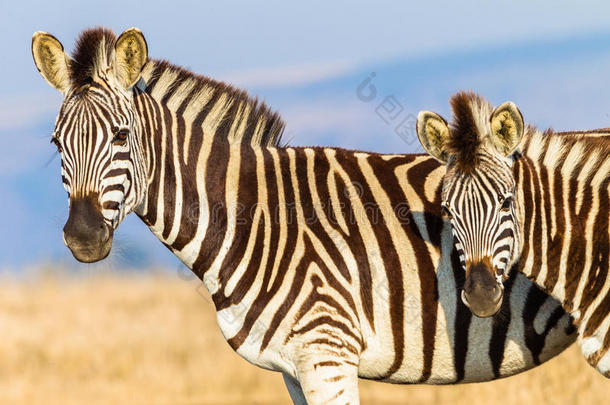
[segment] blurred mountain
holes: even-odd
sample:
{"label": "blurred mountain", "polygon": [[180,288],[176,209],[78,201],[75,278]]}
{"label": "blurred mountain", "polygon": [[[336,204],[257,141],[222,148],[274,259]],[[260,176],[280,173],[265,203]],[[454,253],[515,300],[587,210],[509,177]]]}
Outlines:
{"label": "blurred mountain", "polygon": [[[508,44],[486,49],[468,49],[440,55],[428,55],[365,65],[308,84],[250,87],[250,93],[261,98],[283,115],[287,123],[285,138],[292,145],[327,145],[380,152],[405,153],[421,151],[415,133],[415,118],[421,109],[436,111],[449,119],[448,98],[458,90],[470,89],[480,93],[496,105],[508,100],[515,102],[522,112],[526,121],[544,128],[551,126],[558,130],[610,127],[610,33],[605,32],[549,41]],[[15,269],[42,261],[57,262],[77,268],[93,266],[76,265],[61,239],[61,229],[67,216],[67,200],[60,181],[59,160],[48,141],[53,126],[55,113],[43,112],[28,119],[19,129],[0,129],[0,138],[5,140],[5,158],[0,164],[0,205],[1,213],[0,268]],[[129,216],[118,230],[112,256],[106,266],[144,268],[154,266],[180,268],[178,261],[167,251],[135,216]]]}

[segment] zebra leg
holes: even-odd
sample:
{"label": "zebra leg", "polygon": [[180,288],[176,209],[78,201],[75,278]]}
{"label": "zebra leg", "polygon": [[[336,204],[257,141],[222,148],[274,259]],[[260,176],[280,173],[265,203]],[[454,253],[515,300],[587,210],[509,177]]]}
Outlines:
{"label": "zebra leg", "polygon": [[286,386],[291,398],[294,405],[308,405],[304,395],[299,382],[289,375],[285,373],[282,373],[284,380]]}
{"label": "zebra leg", "polygon": [[583,339],[579,339],[579,342],[581,350],[588,363],[604,376],[610,379],[610,349],[606,349],[603,345],[603,341],[604,333],[599,335],[594,335]]}
{"label": "zebra leg", "polygon": [[313,353],[309,353],[297,363],[297,376],[307,404],[312,405],[326,404],[355,405],[359,405],[358,378],[358,369],[357,362],[341,356],[331,356],[327,353],[322,352],[320,356]]}

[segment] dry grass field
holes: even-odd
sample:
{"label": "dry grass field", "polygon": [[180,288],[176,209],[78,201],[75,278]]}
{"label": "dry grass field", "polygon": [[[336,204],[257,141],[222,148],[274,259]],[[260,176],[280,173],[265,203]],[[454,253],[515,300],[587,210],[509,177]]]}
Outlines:
{"label": "dry grass field", "polygon": [[[174,276],[127,276],[107,275],[70,278],[57,276],[34,277],[29,281],[1,280],[0,288],[0,404],[136,404],[157,405],[224,404],[282,404],[290,403],[280,374],[258,369],[238,357],[225,342],[216,325],[213,308],[197,281],[186,281]],[[535,370],[508,379],[487,383],[458,386],[396,386],[366,381],[361,381],[361,396],[363,404],[569,404],[607,404],[610,396],[610,384],[587,365],[574,344],[568,351]]]}

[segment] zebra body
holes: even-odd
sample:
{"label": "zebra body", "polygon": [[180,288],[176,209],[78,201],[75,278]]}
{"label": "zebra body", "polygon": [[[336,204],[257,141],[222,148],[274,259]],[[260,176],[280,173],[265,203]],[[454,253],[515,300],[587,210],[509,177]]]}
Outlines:
{"label": "zebra body", "polygon": [[[610,196],[610,129],[581,132],[556,133],[550,130],[543,132],[531,127],[524,128],[520,113],[510,102],[497,109],[511,112],[497,114],[484,99],[472,94],[460,93],[451,100],[455,116],[451,128],[442,129],[444,136],[438,137],[424,129],[423,121],[430,117],[429,127],[443,128],[443,124],[430,113],[422,113],[421,138],[429,153],[448,163],[443,185],[442,200],[451,210],[456,246],[463,251],[463,264],[468,272],[476,261],[488,263],[484,270],[502,281],[514,262],[515,268],[561,302],[564,310],[573,316],[578,329],[578,342],[587,361],[606,377],[610,377]],[[485,290],[484,277],[472,280],[476,289]],[[445,138],[440,149],[427,140]],[[493,247],[479,253],[469,245]],[[506,122],[494,122],[495,117]],[[517,146],[521,152],[512,153]]]}
{"label": "zebra body", "polygon": [[[393,382],[441,384],[492,380],[526,370],[559,353],[574,340],[570,318],[550,298],[519,274],[508,279],[501,315],[493,319],[476,319],[461,302],[458,292],[463,279],[449,224],[442,218],[439,204],[444,167],[430,157],[418,155],[382,155],[331,148],[291,148],[278,145],[283,125],[278,116],[242,92],[164,62],[145,60],[135,78],[129,69],[106,68],[129,56],[146,54],[145,43],[138,30],[128,30],[117,39],[106,30],[84,32],[65,74],[57,56],[49,60],[37,55],[64,53],[48,34],[34,34],[34,56],[42,76],[67,95],[53,135],[62,152],[62,177],[70,198],[70,214],[63,237],[77,259],[90,262],[104,258],[114,230],[130,211],[136,212],[159,239],[202,279],[213,299],[221,331],[233,349],[250,362],[261,367],[282,372],[295,403],[358,403],[357,377]],[[76,225],[100,231],[79,235]],[[67,114],[71,105],[79,113]],[[124,112],[124,96],[130,103]],[[94,55],[95,64],[85,58]],[[68,85],[60,79],[70,77]]]}

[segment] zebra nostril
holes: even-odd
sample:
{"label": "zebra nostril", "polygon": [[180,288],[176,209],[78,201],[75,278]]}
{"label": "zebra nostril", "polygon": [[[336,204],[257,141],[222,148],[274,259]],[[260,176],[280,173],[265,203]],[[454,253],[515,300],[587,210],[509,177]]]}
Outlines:
{"label": "zebra nostril", "polygon": [[464,289],[462,289],[461,294],[461,299],[463,303],[466,307],[470,308],[470,305],[468,301],[467,295]]}
{"label": "zebra nostril", "polygon": [[106,223],[99,209],[95,198],[89,197],[90,198],[75,199],[71,200],[69,217],[64,227],[64,237],[68,244],[74,246],[94,246],[101,243],[105,243],[110,239],[112,230]]}
{"label": "zebra nostril", "polygon": [[502,297],[503,293],[503,289],[498,285],[496,285],[493,292],[495,301],[499,301]]}
{"label": "zebra nostril", "polygon": [[101,224],[100,225],[100,231],[99,229],[100,240],[102,243],[106,243],[109,239],[110,235],[109,227],[104,223],[103,223]]}

